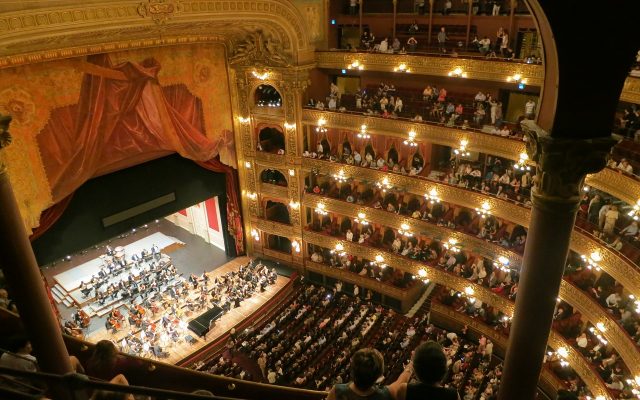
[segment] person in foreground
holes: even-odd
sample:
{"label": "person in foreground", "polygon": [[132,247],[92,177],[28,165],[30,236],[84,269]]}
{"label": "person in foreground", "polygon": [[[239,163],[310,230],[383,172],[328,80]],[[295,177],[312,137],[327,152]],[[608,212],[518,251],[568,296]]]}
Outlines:
{"label": "person in foreground", "polygon": [[[461,400],[456,390],[452,388],[445,388],[441,386],[441,382],[447,371],[447,359],[441,346],[432,340],[419,345],[414,352],[413,359],[408,368],[412,368],[418,380],[418,383],[399,383],[393,397],[396,400],[414,400],[418,399],[447,400]],[[403,373],[398,379],[402,378]]]}
{"label": "person in foreground", "polygon": [[393,400],[401,384],[406,385],[411,376],[411,369],[405,369],[395,382],[387,386],[375,386],[378,379],[382,377],[384,370],[384,360],[382,355],[378,350],[369,348],[363,348],[354,353],[351,359],[350,366],[350,370],[352,381],[345,384],[336,384],[330,391],[326,400]]}

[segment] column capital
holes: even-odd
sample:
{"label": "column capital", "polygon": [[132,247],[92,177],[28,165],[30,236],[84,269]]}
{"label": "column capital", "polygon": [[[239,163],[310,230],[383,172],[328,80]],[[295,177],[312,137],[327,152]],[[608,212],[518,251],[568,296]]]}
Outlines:
{"label": "column capital", "polygon": [[605,167],[608,154],[616,141],[610,136],[605,137],[582,139],[569,139],[553,137],[532,121],[527,120],[522,123],[527,140],[527,152],[531,160],[536,161],[536,178],[532,193],[532,201],[543,207],[551,207],[556,212],[573,212],[578,206],[582,188],[586,175],[598,172]]}

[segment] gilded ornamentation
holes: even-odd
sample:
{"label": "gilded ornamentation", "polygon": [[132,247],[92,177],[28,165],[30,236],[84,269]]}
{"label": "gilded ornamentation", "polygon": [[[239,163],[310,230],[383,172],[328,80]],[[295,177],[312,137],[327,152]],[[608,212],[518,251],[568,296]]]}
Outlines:
{"label": "gilded ornamentation", "polygon": [[403,63],[410,69],[412,74],[424,75],[447,76],[449,72],[456,68],[460,68],[466,72],[471,79],[505,82],[507,77],[516,74],[520,74],[528,79],[528,84],[534,86],[542,86],[544,79],[544,69],[542,65],[516,63],[511,62],[491,60],[467,59],[432,56],[393,55],[378,53],[362,53],[327,51],[318,52],[316,56],[318,67],[323,68],[340,70],[350,63],[353,59],[357,59],[366,65],[366,70],[375,71],[393,72],[393,68]]}
{"label": "gilded ornamentation", "polygon": [[570,304],[595,326],[598,323],[602,323],[606,329],[601,333],[617,351],[624,361],[633,376],[640,376],[640,355],[635,344],[627,333],[623,330],[606,310],[585,294],[582,290],[563,280],[560,289],[559,296]]}
{"label": "gilded ornamentation", "polygon": [[267,220],[262,218],[253,218],[252,221],[252,225],[256,228],[266,233],[291,238],[297,235],[293,226],[272,221]]}
{"label": "gilded ornamentation", "polygon": [[624,174],[620,171],[610,168],[604,168],[603,170],[595,174],[587,175],[586,180],[586,184],[604,192],[608,193],[630,204],[635,204],[638,199],[640,199],[640,182],[630,176]]}
{"label": "gilded ornamentation", "polygon": [[471,150],[517,160],[520,154],[525,151],[525,143],[521,140],[468,130],[447,127],[439,125],[396,120],[378,117],[369,117],[362,115],[347,114],[336,112],[326,112],[308,109],[303,109],[303,123],[314,126],[321,117],[325,119],[327,128],[345,129],[357,132],[363,124],[367,125],[369,131],[392,137],[406,138],[406,132],[413,130],[416,134],[415,141],[426,141],[455,148],[459,146],[461,140],[465,139],[469,141],[469,145]]}
{"label": "gilded ornamentation", "polygon": [[261,165],[275,169],[283,169],[285,166],[285,159],[284,155],[282,155],[260,151],[255,151],[255,157],[256,161]]}
{"label": "gilded ornamentation", "polygon": [[[573,208],[577,208],[585,176],[589,173],[596,173],[605,167],[608,153],[615,142],[611,137],[578,140],[557,138],[553,137],[529,120],[524,120],[522,125],[528,138],[527,149],[530,159],[536,162],[538,181],[532,190],[534,202],[538,198],[553,201],[556,208],[559,203],[564,203]],[[570,204],[566,203],[571,198]]]}
{"label": "gilded ornamentation", "polygon": [[0,113],[11,115],[15,125],[28,125],[33,119],[35,112],[35,103],[30,93],[24,89],[14,86],[0,91]]}
{"label": "gilded ornamentation", "polygon": [[140,3],[137,9],[138,14],[143,17],[152,19],[157,24],[162,24],[172,17],[180,12],[180,4],[172,0],[147,0],[149,1]]}
{"label": "gilded ornamentation", "polygon": [[288,200],[289,196],[287,187],[261,182],[260,185],[260,194],[265,195],[279,199]]}
{"label": "gilded ornamentation", "polygon": [[637,104],[640,104],[640,78],[634,77],[627,77],[624,84],[620,99],[622,101],[629,102]]}
{"label": "gilded ornamentation", "polygon": [[230,64],[234,65],[253,66],[260,67],[264,66],[277,67],[287,67],[291,65],[289,57],[285,55],[282,49],[281,43],[271,37],[266,37],[262,31],[257,31],[247,36],[244,40],[235,45],[233,49],[233,54],[229,59]]}

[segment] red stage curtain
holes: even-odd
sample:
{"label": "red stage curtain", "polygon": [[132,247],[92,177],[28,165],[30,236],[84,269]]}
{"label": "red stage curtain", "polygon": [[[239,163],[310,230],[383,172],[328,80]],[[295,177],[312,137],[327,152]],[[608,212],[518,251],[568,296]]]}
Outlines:
{"label": "red stage curtain", "polygon": [[237,255],[244,254],[244,241],[242,221],[240,210],[238,191],[236,175],[237,171],[230,167],[222,163],[217,159],[213,159],[205,162],[197,162],[200,166],[212,171],[225,173],[227,194],[227,212],[228,230],[233,238],[234,236]]}
{"label": "red stage curtain", "polygon": [[30,237],[29,236],[30,241],[34,241],[47,231],[61,216],[63,214],[70,202],[73,197],[73,194],[70,194],[59,202],[50,207],[42,212],[40,218],[40,223],[38,227],[34,229]]}

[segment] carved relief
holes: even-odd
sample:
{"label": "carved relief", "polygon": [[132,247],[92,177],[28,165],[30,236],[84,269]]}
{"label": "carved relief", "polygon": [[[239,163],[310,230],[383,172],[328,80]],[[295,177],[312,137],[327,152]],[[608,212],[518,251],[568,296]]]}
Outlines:
{"label": "carved relief", "polygon": [[147,0],[149,1],[140,3],[137,9],[138,14],[143,17],[152,19],[157,24],[162,24],[172,17],[180,12],[181,10],[180,4],[172,0]]}
{"label": "carved relief", "polygon": [[256,31],[245,38],[234,46],[232,55],[229,59],[230,64],[235,65],[254,66],[287,67],[291,65],[289,57],[284,53],[281,43],[272,37],[265,36],[262,31]]}

